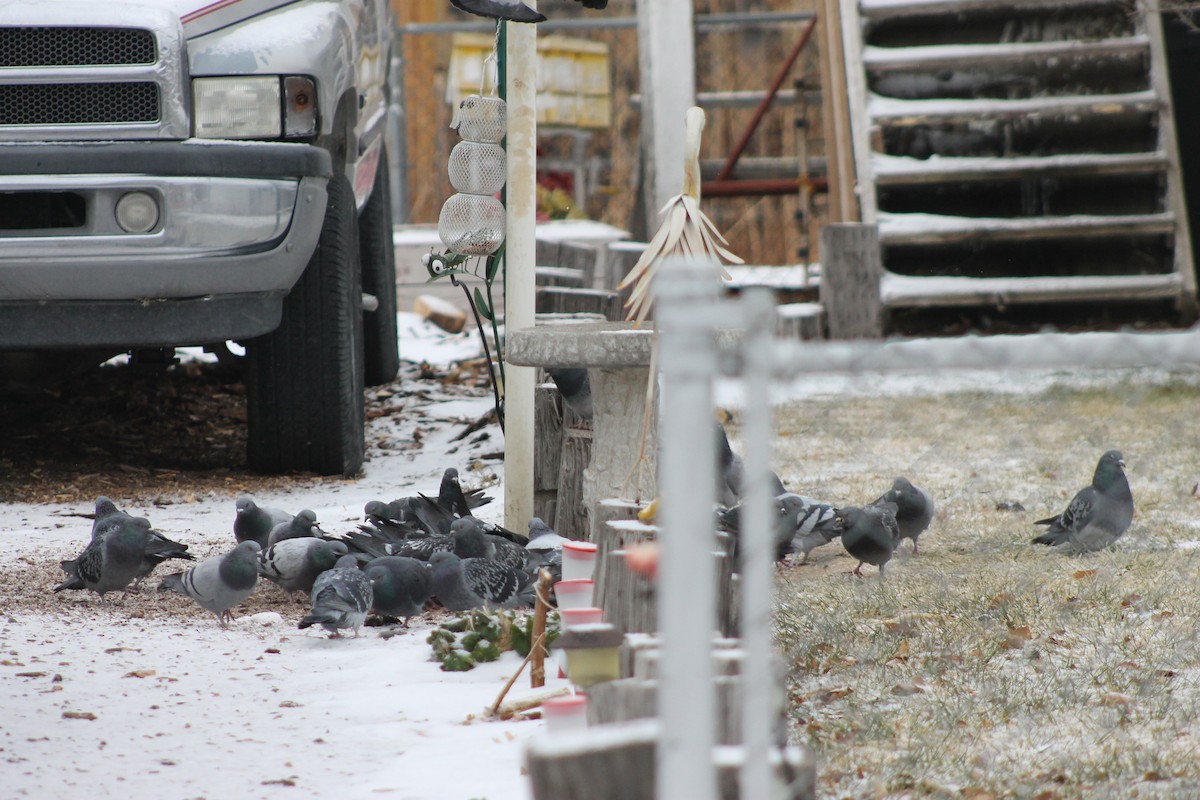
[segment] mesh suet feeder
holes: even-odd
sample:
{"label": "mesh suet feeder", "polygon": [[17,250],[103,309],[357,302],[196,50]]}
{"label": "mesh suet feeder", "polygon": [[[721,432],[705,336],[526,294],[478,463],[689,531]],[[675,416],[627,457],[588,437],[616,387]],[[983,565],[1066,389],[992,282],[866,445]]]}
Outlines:
{"label": "mesh suet feeder", "polygon": [[456,191],[444,204],[439,217],[438,230],[442,242],[450,252],[468,256],[487,256],[496,252],[504,242],[506,215],[504,205],[494,196],[503,188],[506,178],[506,155],[500,144],[506,132],[506,104],[501,98],[471,94],[461,101],[450,126],[458,131],[463,140],[452,149],[448,165],[449,178]]}

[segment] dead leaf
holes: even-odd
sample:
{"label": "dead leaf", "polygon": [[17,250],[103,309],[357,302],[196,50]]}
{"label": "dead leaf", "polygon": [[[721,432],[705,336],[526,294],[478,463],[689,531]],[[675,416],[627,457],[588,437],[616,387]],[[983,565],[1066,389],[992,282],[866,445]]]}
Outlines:
{"label": "dead leaf", "polygon": [[97,719],[96,715],[90,712],[64,711],[61,718],[68,719],[80,719],[93,721]]}
{"label": "dead leaf", "polygon": [[980,787],[968,786],[960,790],[960,795],[968,800],[996,800],[996,795],[989,791]]}
{"label": "dead leaf", "polygon": [[286,700],[279,703],[279,707],[284,708],[298,708],[303,706],[295,701]]}
{"label": "dead leaf", "polygon": [[1117,692],[1105,692],[1100,699],[1101,706],[1118,707],[1122,707],[1129,706],[1132,701],[1128,695]]}
{"label": "dead leaf", "polygon": [[909,696],[924,693],[924,689],[914,683],[903,683],[892,686],[892,694],[899,696]]}
{"label": "dead leaf", "polygon": [[145,669],[131,671],[122,677],[128,678],[138,678],[140,679],[154,676],[157,672],[155,670]]}
{"label": "dead leaf", "polygon": [[821,690],[809,694],[807,699],[814,700],[821,703],[828,703],[842,698],[850,694],[853,690],[847,686],[844,686]]}
{"label": "dead leaf", "polygon": [[1028,626],[1009,627],[1007,636],[1001,646],[1006,649],[1021,649],[1033,638],[1031,630]]}
{"label": "dead leaf", "polygon": [[1015,596],[1007,592],[1002,592],[993,597],[990,602],[993,607],[1009,604],[1015,602]]}
{"label": "dead leaf", "polygon": [[41,677],[45,677],[48,673],[43,671],[32,671],[30,672],[20,672],[15,674],[16,677],[35,678]]}
{"label": "dead leaf", "polygon": [[1096,574],[1097,570],[1093,569],[1081,569],[1074,572],[1072,576],[1075,580],[1080,580],[1088,578]]}

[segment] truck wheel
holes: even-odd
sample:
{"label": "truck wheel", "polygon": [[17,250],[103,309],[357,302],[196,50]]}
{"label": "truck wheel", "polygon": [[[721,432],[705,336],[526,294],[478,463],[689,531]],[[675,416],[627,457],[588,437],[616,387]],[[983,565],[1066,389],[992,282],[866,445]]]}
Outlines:
{"label": "truck wheel", "polygon": [[325,475],[355,475],[361,468],[364,456],[363,333],[359,253],[354,196],[346,177],[338,173],[328,183],[328,203],[318,245],[301,277],[284,301],[281,325],[273,332],[248,342],[247,386],[248,460],[252,469],[264,472],[310,471]]}
{"label": "truck wheel", "polygon": [[364,311],[364,344],[365,384],[372,386],[388,383],[395,378],[399,370],[399,358],[397,320],[396,279],[390,187],[390,175],[386,150],[382,144],[373,191],[359,218],[359,238],[361,250],[363,291],[375,296],[379,302],[376,311]]}

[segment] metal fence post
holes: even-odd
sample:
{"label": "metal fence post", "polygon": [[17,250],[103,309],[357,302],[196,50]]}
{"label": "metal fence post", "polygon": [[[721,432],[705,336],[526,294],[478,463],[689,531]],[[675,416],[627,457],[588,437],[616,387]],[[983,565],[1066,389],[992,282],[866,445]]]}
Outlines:
{"label": "metal fence post", "polygon": [[775,303],[772,291],[761,286],[745,290],[739,304],[745,333],[741,343],[741,368],[744,389],[743,420],[745,487],[743,497],[742,527],[739,542],[742,647],[745,653],[741,675],[742,709],[742,739],[745,757],[740,774],[741,799],[774,800],[781,792],[770,762],[775,715],[772,632],[774,538],[768,477],[771,469],[772,410],[770,401],[772,349],[775,324]]}
{"label": "metal fence post", "polygon": [[717,800],[717,775],[712,753],[716,740],[716,704],[711,647],[716,626],[715,567],[713,553],[715,530],[711,499],[716,477],[716,454],[712,433],[712,394],[717,358],[712,311],[716,310],[718,279],[712,266],[671,259],[661,264],[655,285],[659,339],[663,410],[660,416],[659,494],[662,502],[659,568],[659,628],[662,639],[658,699],[662,733],[657,752],[656,795],[657,800]]}

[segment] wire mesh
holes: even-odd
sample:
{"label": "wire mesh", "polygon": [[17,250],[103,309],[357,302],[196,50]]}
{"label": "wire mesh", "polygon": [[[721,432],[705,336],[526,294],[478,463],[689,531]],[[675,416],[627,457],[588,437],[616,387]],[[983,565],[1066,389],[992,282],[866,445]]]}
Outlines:
{"label": "wire mesh", "polygon": [[448,170],[451,183],[456,191],[470,194],[491,195],[501,190],[506,181],[506,153],[500,145],[468,141],[462,141],[457,144],[451,152],[448,164]]}
{"label": "wire mesh", "polygon": [[444,245],[452,252],[473,256],[485,256],[496,252],[503,242],[505,233],[505,209],[498,199],[487,195],[467,194],[458,193],[451,196],[442,207],[438,225],[439,235]]}

